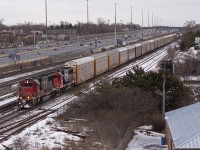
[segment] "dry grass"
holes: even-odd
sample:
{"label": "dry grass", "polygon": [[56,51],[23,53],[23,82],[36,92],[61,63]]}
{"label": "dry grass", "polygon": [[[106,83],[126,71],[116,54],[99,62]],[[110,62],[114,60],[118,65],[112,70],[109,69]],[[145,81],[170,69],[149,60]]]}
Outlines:
{"label": "dry grass", "polygon": [[[110,150],[115,149],[123,138],[126,132],[129,127],[134,125],[136,127],[145,123],[150,123],[149,116],[155,112],[156,112],[155,107],[157,104],[150,94],[141,90],[137,88],[133,89],[123,88],[116,89],[108,85],[103,85],[104,87],[98,89],[93,93],[86,95],[77,103],[72,105],[70,109],[66,111],[66,113],[62,115],[58,118],[64,126],[68,126],[70,130],[74,131],[78,131],[87,135],[88,135],[86,139],[80,142],[75,144],[72,142],[67,142],[70,146],[66,147],[68,148],[73,147],[73,149],[81,149],[80,146],[84,149],[89,147],[89,149],[97,149],[99,148],[93,147],[95,142],[99,142],[102,144],[100,150],[103,146]],[[88,121],[75,121],[74,123],[70,123],[70,126],[66,121],[71,119],[69,118],[82,118]],[[63,123],[64,119],[66,123]],[[84,130],[87,128],[88,130]]]}

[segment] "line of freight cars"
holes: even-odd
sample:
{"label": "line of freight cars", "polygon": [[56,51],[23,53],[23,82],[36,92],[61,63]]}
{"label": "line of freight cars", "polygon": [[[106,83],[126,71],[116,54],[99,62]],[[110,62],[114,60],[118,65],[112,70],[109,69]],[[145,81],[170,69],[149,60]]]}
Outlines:
{"label": "line of freight cars", "polygon": [[143,42],[123,47],[108,51],[88,57],[85,57],[67,62],[64,65],[63,69],[59,71],[54,72],[50,74],[40,76],[36,79],[25,79],[20,81],[19,91],[18,106],[22,109],[25,105],[29,105],[31,107],[37,104],[42,102],[44,97],[48,95],[54,96],[55,95],[60,94],[64,91],[66,87],[74,86],[92,78],[109,70],[137,57],[141,56],[147,53],[165,45],[175,40],[175,34],[171,34],[166,36]]}

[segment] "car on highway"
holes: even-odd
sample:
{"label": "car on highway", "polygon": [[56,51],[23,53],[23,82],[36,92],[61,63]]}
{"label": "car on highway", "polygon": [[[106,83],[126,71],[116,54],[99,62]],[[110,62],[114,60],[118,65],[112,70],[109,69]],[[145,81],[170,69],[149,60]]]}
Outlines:
{"label": "car on highway", "polygon": [[15,51],[15,53],[18,53],[22,50],[20,48],[16,48]]}
{"label": "car on highway", "polygon": [[16,53],[14,52],[10,52],[8,55],[9,58],[14,58],[16,55]]}
{"label": "car on highway", "polygon": [[3,49],[0,51],[0,54],[5,54],[5,51],[7,50]]}
{"label": "car on highway", "polygon": [[84,46],[84,44],[82,43],[80,43],[80,46]]}
{"label": "car on highway", "polygon": [[40,46],[39,45],[35,45],[34,48],[35,49],[39,50],[40,48]]}

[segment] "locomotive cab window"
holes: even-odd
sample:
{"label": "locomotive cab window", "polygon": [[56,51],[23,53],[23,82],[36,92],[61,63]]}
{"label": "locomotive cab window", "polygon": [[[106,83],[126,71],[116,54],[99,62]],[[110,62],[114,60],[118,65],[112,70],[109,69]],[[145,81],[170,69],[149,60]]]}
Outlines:
{"label": "locomotive cab window", "polygon": [[24,87],[32,87],[34,85],[31,83],[22,83],[21,86]]}

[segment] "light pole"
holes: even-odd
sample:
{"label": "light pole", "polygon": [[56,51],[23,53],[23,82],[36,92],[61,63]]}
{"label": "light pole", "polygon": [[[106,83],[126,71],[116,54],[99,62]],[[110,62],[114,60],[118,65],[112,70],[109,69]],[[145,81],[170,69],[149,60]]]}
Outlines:
{"label": "light pole", "polygon": [[78,26],[77,29],[78,38],[78,42],[79,44],[79,40],[80,28],[80,23],[81,22],[77,21],[78,24],[76,25]]}
{"label": "light pole", "polygon": [[148,28],[150,26],[149,23],[149,10],[148,13]]}
{"label": "light pole", "polygon": [[35,31],[34,33],[34,47],[36,42],[35,41],[36,41],[35,38]]}
{"label": "light pole", "polygon": [[132,28],[132,5],[131,7],[131,30]]}
{"label": "light pole", "polygon": [[142,12],[142,28],[143,26],[143,9],[141,10]]}
{"label": "light pole", "polygon": [[164,118],[165,116],[165,92],[166,78],[166,63],[164,60],[164,74],[163,79],[164,77],[163,82],[163,91],[162,104],[162,114]]}
{"label": "light pole", "polygon": [[88,34],[87,32],[88,36],[88,42],[89,40],[89,16],[88,3],[89,0],[85,0],[87,1],[87,30]]}
{"label": "light pole", "polygon": [[153,11],[152,13],[152,28],[153,26]]}
{"label": "light pole", "polygon": [[47,0],[45,0],[45,8],[46,20],[46,50],[47,48]]}
{"label": "light pole", "polygon": [[115,46],[117,46],[116,31],[116,2],[115,5]]}

